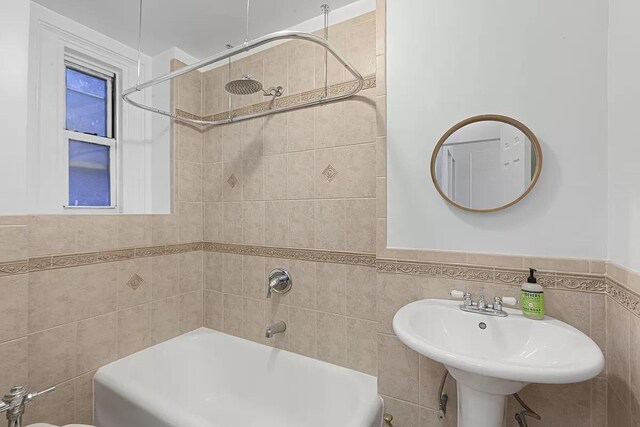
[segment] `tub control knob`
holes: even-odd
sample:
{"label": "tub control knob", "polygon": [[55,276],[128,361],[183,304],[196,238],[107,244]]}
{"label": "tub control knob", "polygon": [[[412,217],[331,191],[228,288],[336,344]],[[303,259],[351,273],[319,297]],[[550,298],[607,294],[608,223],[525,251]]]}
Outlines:
{"label": "tub control knob", "polygon": [[276,268],[270,272],[268,279],[267,288],[267,293],[266,297],[270,299],[273,292],[280,294],[285,294],[289,292],[292,286],[292,281],[291,276],[288,271],[282,268]]}

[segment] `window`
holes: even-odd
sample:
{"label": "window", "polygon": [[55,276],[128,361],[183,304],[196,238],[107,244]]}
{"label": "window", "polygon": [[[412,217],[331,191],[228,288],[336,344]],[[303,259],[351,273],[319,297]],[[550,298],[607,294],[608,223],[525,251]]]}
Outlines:
{"label": "window", "polygon": [[114,85],[115,75],[85,63],[65,61],[65,140],[68,150],[68,189],[67,208],[84,207],[106,208],[115,207],[116,153],[117,141],[115,137],[114,104]]}

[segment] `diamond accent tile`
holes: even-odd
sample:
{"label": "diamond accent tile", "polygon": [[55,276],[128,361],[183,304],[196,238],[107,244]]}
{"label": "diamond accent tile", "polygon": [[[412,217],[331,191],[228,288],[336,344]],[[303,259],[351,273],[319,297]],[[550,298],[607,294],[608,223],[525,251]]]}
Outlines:
{"label": "diamond accent tile", "polygon": [[238,180],[233,173],[228,179],[227,182],[231,188],[234,188],[238,181]]}
{"label": "diamond accent tile", "polygon": [[128,286],[134,290],[136,290],[144,283],[144,279],[140,276],[138,274],[134,274],[129,280],[127,283],[127,287]]}
{"label": "diamond accent tile", "polygon": [[330,163],[324,170],[321,174],[330,182],[334,179],[338,172]]}

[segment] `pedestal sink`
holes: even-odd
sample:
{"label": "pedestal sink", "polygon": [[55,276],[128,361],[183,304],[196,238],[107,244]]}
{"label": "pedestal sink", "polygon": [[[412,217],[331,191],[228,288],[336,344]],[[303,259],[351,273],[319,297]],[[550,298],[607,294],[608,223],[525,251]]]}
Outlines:
{"label": "pedestal sink", "polygon": [[458,399],[458,427],[502,427],[506,396],[517,392],[530,383],[546,383],[555,384],[581,382],[597,376],[604,367],[604,357],[598,346],[587,336],[570,325],[548,316],[543,320],[532,320],[523,316],[520,311],[507,308],[508,317],[496,317],[483,314],[465,312],[459,309],[460,301],[428,299],[410,303],[399,310],[394,317],[393,326],[395,333],[404,344],[421,354],[443,364],[457,381]]}

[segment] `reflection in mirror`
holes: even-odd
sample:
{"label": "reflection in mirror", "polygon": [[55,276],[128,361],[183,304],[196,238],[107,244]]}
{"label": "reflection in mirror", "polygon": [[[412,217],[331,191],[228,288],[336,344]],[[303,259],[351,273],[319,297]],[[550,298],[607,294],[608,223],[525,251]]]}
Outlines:
{"label": "reflection in mirror", "polygon": [[456,125],[443,136],[437,145],[432,156],[431,169],[432,178],[437,189],[447,201],[462,209],[479,212],[489,212],[507,208],[522,199],[534,186],[540,173],[542,161],[541,148],[535,136],[527,127],[513,119],[502,116],[478,116],[466,120]]}

